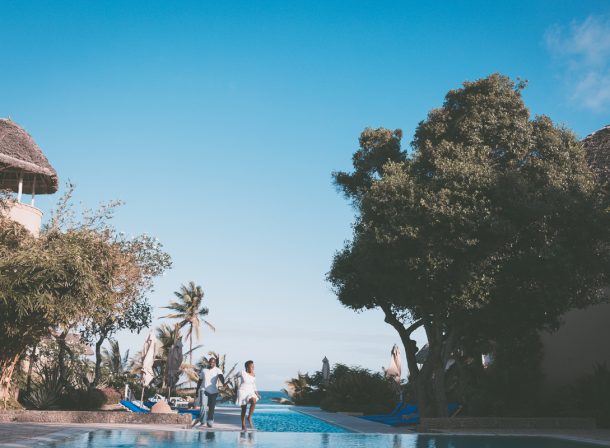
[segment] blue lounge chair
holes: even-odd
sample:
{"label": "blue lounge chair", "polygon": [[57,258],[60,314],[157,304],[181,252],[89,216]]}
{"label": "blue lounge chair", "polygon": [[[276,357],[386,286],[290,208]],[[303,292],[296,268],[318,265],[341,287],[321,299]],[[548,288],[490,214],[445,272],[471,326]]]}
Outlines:
{"label": "blue lounge chair", "polygon": [[405,402],[399,402],[395,408],[388,414],[370,415],[362,416],[361,418],[369,420],[372,420],[380,418],[395,416],[406,404]]}
{"label": "blue lounge chair", "polygon": [[127,400],[121,400],[120,403],[125,409],[131,412],[138,413],[147,413],[151,412],[147,409]]}
{"label": "blue lounge chair", "polygon": [[389,419],[401,419],[405,415],[412,414],[410,413],[416,412],[417,409],[415,405],[407,403],[401,403],[400,406],[395,409],[392,413],[388,415],[383,415],[365,416],[361,417],[367,420],[379,422],[383,422]]}
{"label": "blue lounge chair", "polygon": [[[380,420],[376,420],[374,421],[392,426],[399,426],[410,425],[419,423],[420,418],[417,409],[416,405],[411,405],[404,408],[404,412],[400,412],[397,416],[390,417]],[[448,414],[451,415],[455,414],[459,409],[459,405],[453,403],[448,405]]]}

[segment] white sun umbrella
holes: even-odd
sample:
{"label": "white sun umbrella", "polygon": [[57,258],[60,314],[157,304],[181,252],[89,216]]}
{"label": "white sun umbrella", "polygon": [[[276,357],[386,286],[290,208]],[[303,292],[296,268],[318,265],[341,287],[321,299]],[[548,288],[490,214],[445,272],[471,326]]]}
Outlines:
{"label": "white sun umbrella", "polygon": [[322,372],[322,377],[324,384],[328,384],[328,383],[330,376],[330,366],[329,361],[326,356],[325,358],[324,356],[322,363],[323,361],[322,369],[321,374]]}
{"label": "white sun umbrella", "polygon": [[401,354],[400,349],[397,344],[394,344],[391,351],[391,358],[389,367],[385,371],[386,377],[394,379],[400,385],[401,377]]}
{"label": "white sun umbrella", "polygon": [[176,385],[180,375],[180,368],[182,364],[183,360],[183,350],[182,337],[180,335],[170,349],[168,356],[167,365],[168,387],[168,401],[170,397],[171,388]]}
{"label": "white sun umbrella", "polygon": [[157,342],[152,332],[150,332],[144,344],[142,352],[142,365],[141,372],[142,376],[141,380],[142,384],[142,388],[141,401],[143,401],[144,391],[145,387],[149,385],[154,378],[154,374],[153,367],[157,345]]}

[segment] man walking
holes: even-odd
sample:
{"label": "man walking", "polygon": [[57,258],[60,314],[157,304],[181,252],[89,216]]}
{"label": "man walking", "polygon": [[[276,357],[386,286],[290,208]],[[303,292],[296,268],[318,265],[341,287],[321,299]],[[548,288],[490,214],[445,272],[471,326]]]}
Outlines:
{"label": "man walking", "polygon": [[[225,383],[224,377],[221,369],[217,367],[217,358],[211,357],[206,368],[202,368],[199,374],[199,380],[197,386],[201,407],[199,417],[193,423],[193,427],[198,424],[202,425],[205,418],[208,427],[212,428],[214,421],[214,414],[217,398],[219,393],[218,386],[218,380],[224,385]],[[207,420],[206,417],[206,410],[207,412]]]}

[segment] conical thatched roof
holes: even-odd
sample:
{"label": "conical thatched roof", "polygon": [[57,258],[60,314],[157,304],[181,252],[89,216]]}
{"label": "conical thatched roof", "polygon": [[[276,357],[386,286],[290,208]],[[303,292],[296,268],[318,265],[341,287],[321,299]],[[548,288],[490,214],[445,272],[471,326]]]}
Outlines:
{"label": "conical thatched roof", "polygon": [[48,194],[55,193],[58,188],[58,179],[57,174],[31,136],[22,128],[9,119],[0,119],[0,189],[9,190],[14,192],[18,191],[19,174],[23,174],[23,193],[32,194],[32,188],[35,181],[35,194]]}
{"label": "conical thatched roof", "polygon": [[585,137],[582,142],[586,150],[588,162],[600,177],[603,180],[607,182],[610,180],[610,125],[609,125]]}

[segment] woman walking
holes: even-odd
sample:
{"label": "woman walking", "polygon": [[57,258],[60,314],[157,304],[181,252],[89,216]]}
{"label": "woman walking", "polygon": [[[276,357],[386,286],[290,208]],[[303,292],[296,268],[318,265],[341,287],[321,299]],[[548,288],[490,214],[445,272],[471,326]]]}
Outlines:
{"label": "woman walking", "polygon": [[239,375],[241,379],[237,395],[237,405],[241,406],[241,418],[242,430],[246,432],[246,416],[248,404],[250,405],[250,409],[247,418],[248,423],[251,429],[255,429],[252,422],[252,416],[257,402],[260,398],[256,385],[254,362],[250,360],[245,363],[245,370],[241,371]]}

